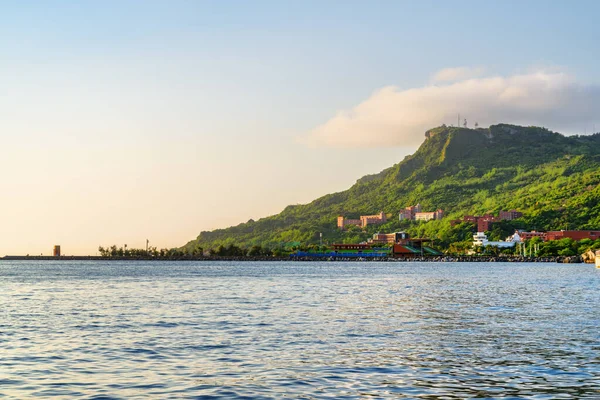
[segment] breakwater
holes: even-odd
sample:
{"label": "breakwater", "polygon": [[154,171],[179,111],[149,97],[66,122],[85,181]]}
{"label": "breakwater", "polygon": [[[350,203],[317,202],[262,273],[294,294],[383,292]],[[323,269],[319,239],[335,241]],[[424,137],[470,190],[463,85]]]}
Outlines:
{"label": "breakwater", "polygon": [[534,263],[569,263],[582,262],[566,257],[519,257],[475,256],[443,256],[409,257],[404,258],[400,257],[380,257],[358,258],[354,257],[350,258],[340,256],[336,257],[323,258],[315,257],[295,257],[290,260],[295,261],[328,261],[369,262],[373,261],[378,262],[470,262],[506,262],[525,263],[529,262]]}
{"label": "breakwater", "polygon": [[7,256],[0,258],[0,260],[15,261],[209,261],[256,262],[337,262],[341,261],[346,262],[464,262],[468,263],[481,262],[556,263],[582,263],[581,257],[576,256],[570,257],[561,256],[549,257],[531,257],[513,256],[509,257],[480,255],[474,256],[447,256],[387,257],[348,257],[340,256],[324,257],[296,256],[292,255],[285,257],[259,256],[212,256],[177,258],[170,259],[166,258],[120,257],[85,256],[62,256],[58,257],[48,256]]}

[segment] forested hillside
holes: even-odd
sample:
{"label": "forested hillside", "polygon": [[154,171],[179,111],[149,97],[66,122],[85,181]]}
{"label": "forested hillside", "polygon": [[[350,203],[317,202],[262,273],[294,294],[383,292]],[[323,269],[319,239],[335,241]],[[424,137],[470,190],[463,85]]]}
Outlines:
{"label": "forested hillside", "polygon": [[[600,229],[600,134],[588,136],[564,136],[539,127],[525,127],[502,124],[483,129],[469,129],[442,126],[428,131],[424,142],[416,152],[399,163],[377,174],[361,178],[349,190],[324,196],[306,205],[288,206],[279,214],[224,229],[200,233],[197,239],[188,243],[185,247],[200,246],[205,249],[231,244],[246,247],[258,245],[274,248],[319,242],[321,231],[325,242],[360,242],[375,232],[391,232],[404,229],[413,235],[435,238],[440,247],[446,247],[455,242],[468,239],[474,229],[466,223],[451,228],[450,221],[465,214],[496,213],[500,210],[517,209],[525,214],[523,218],[512,222],[499,224],[491,235],[499,237],[514,228],[546,230],[557,229]],[[343,232],[335,228],[338,214],[350,217],[378,213],[381,209],[388,214],[389,221],[386,225],[371,226],[364,232],[356,227]],[[421,203],[424,210],[444,209],[446,215],[443,220],[426,222],[398,221],[398,212],[405,207]]]}

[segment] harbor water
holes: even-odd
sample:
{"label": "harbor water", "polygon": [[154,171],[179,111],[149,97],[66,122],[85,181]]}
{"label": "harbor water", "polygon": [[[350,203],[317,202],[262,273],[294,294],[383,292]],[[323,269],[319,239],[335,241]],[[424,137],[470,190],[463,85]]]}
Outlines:
{"label": "harbor water", "polygon": [[0,399],[48,398],[124,399],[211,398],[503,398],[600,398],[600,269],[584,264],[453,263],[215,262],[0,261]]}

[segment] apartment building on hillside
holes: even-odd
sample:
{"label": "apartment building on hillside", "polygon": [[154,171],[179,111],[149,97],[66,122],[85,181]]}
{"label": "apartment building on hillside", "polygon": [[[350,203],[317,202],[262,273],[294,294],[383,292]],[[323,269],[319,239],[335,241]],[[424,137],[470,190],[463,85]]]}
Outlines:
{"label": "apartment building on hillside", "polygon": [[425,221],[443,219],[443,210],[439,209],[435,211],[429,212],[423,212],[420,204],[415,205],[407,207],[399,213],[399,221],[408,220]]}
{"label": "apartment building on hillside", "polygon": [[438,220],[443,218],[443,210],[439,209],[438,210],[431,212],[417,212],[414,219],[418,221]]}
{"label": "apartment building on hillside", "polygon": [[353,225],[361,228],[365,228],[369,225],[377,225],[382,224],[388,222],[385,214],[382,210],[379,214],[362,216],[358,219],[347,219],[343,216],[338,216],[337,222],[337,226],[339,229],[343,229],[347,226]]}

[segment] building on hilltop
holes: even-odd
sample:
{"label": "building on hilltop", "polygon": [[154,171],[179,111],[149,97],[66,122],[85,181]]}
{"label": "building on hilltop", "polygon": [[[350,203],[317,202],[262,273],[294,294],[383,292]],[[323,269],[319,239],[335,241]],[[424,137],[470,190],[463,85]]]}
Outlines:
{"label": "building on hilltop", "polygon": [[443,218],[443,210],[439,209],[433,212],[417,212],[414,219],[418,221],[438,220]]}
{"label": "building on hilltop", "polygon": [[347,226],[351,225],[353,226],[357,226],[361,228],[365,228],[369,225],[377,225],[382,224],[388,222],[385,214],[382,210],[379,214],[362,216],[358,219],[347,219],[343,216],[338,216],[337,222],[337,226],[339,229],[343,229]]}
{"label": "building on hilltop", "polygon": [[371,224],[377,225],[382,224],[387,222],[386,216],[384,212],[382,210],[379,214],[375,215],[360,216],[360,220],[362,224],[363,229],[364,228]]}
{"label": "building on hilltop", "polygon": [[478,217],[476,217],[477,231],[479,232],[483,232],[490,231],[493,222],[497,221],[497,218],[490,214],[486,214],[486,215]]}
{"label": "building on hilltop", "polygon": [[483,232],[490,231],[493,223],[505,220],[513,220],[522,217],[524,213],[514,210],[509,211],[500,211],[498,216],[494,216],[491,214],[486,214],[481,216],[467,215],[463,216],[463,218],[451,221],[451,226],[454,226],[460,223],[464,222],[468,222],[477,225],[477,232]]}
{"label": "building on hilltop", "polygon": [[339,229],[343,229],[347,226],[356,226],[361,227],[362,223],[360,219],[347,219],[343,216],[338,216],[337,222],[337,226]]}
{"label": "building on hilltop", "polygon": [[407,207],[399,213],[399,221],[408,220],[425,221],[443,219],[443,210],[439,209],[435,211],[431,212],[423,212],[420,204],[415,205]]}
{"label": "building on hilltop", "polygon": [[451,221],[451,226],[453,226],[459,223],[464,222],[469,222],[475,224],[477,224],[478,218],[477,216],[465,215],[462,220],[460,219]]}
{"label": "building on hilltop", "polygon": [[414,220],[415,218],[415,214],[421,212],[421,206],[422,205],[418,204],[416,205],[407,207],[399,213],[399,219],[400,221],[405,220]]}

